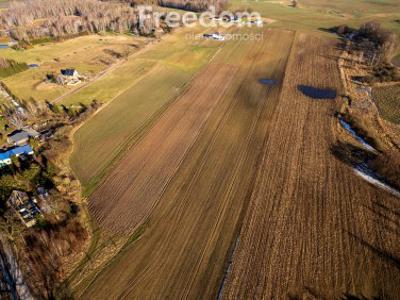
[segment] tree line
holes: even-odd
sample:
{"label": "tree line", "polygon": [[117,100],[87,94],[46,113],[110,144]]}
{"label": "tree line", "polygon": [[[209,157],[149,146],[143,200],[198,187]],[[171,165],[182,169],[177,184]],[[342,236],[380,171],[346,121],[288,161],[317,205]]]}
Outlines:
{"label": "tree line", "polygon": [[137,8],[129,3],[117,2],[107,2],[95,0],[23,0],[25,1],[12,2],[9,8],[0,14],[0,23],[2,28],[15,40],[29,42],[33,40],[48,36],[54,38],[85,33],[95,33],[109,31],[122,33],[127,32],[142,35],[151,35],[155,29],[155,24],[150,11],[146,13],[142,19]]}
{"label": "tree line", "polygon": [[[216,8],[216,12],[218,13],[227,8],[228,0],[122,0],[129,3],[133,6],[140,5],[156,5],[164,7],[168,7],[180,9],[197,12],[207,11],[212,5]],[[115,1],[113,0],[101,0],[104,1]]]}
{"label": "tree line", "polygon": [[[95,33],[108,31],[121,33],[128,32],[135,34],[147,36],[153,34],[156,29],[157,24],[152,16],[152,10],[147,10],[143,12],[138,6],[143,4],[150,5],[157,5],[177,8],[199,12],[207,10],[211,6],[215,6],[217,12],[223,10],[226,6],[228,0],[129,0],[121,1],[105,0],[101,1],[97,0],[25,0],[19,1],[11,2],[8,9],[0,12],[0,26],[2,30],[16,40],[29,43],[33,41],[44,37],[59,38],[78,35],[85,33]],[[162,23],[160,28],[165,29]]]}
{"label": "tree line", "polygon": [[227,8],[228,1],[226,0],[198,0],[194,1],[188,0],[157,0],[157,4],[161,6],[169,7],[199,12],[205,11],[211,7],[209,6],[214,6],[216,10],[217,13],[222,11]]}

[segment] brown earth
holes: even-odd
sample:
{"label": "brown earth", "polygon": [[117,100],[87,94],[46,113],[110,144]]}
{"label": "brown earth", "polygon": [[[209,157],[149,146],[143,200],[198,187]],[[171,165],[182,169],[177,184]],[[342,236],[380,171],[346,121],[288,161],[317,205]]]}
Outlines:
{"label": "brown earth", "polygon": [[238,68],[232,66],[215,64],[207,68],[197,79],[189,90],[164,114],[150,131],[136,147],[126,155],[97,190],[93,194],[90,199],[90,209],[92,214],[103,227],[118,232],[130,232],[147,217],[153,207],[159,200],[166,186],[176,172],[190,147],[195,141],[205,122],[214,108],[231,84],[232,79]]}
{"label": "brown earth", "polygon": [[396,299],[400,291],[400,233],[399,228],[400,204],[398,199],[369,185],[353,173],[350,167],[335,159],[330,150],[337,138],[335,130],[336,120],[332,116],[335,110],[335,102],[315,101],[306,98],[295,89],[298,84],[308,84],[321,87],[336,87],[339,91],[341,87],[336,58],[338,54],[332,44],[318,38],[301,35],[294,48],[288,67],[284,90],[273,121],[275,125],[266,144],[260,168],[240,236],[240,241],[233,257],[232,271],[224,288],[224,299],[305,299],[302,297],[338,299],[346,293],[369,298]]}
{"label": "brown earth", "polygon": [[[145,219],[140,238],[128,244],[77,296],[84,299],[117,298],[140,299],[209,299],[221,296],[227,299],[286,299],[341,298],[345,293],[396,300],[400,285],[399,200],[371,186],[353,173],[350,166],[335,158],[331,150],[339,138],[336,120],[333,116],[338,101],[306,99],[297,89],[299,84],[342,90],[337,61],[339,54],[334,41],[314,35],[298,33],[292,50],[293,31],[265,30],[263,42],[228,42],[207,69],[196,79],[185,95],[172,105],[143,139],[132,149],[90,199],[92,211],[103,228],[120,232],[129,232]],[[275,79],[280,84],[267,86],[257,82],[261,78]]]}
{"label": "brown earth", "polygon": [[[251,189],[258,161],[279,98],[281,84],[266,86],[257,82],[261,78],[271,78],[282,81],[294,33],[286,31],[265,30],[263,42],[228,42],[206,71],[196,79],[189,91],[176,102],[138,146],[133,149],[131,159],[141,154],[144,159],[151,150],[155,157],[150,156],[145,167],[148,172],[143,182],[136,179],[131,167],[126,171],[132,178],[126,177],[119,184],[133,186],[132,179],[139,186],[129,189],[125,200],[116,202],[114,210],[121,212],[122,217],[110,219],[106,215],[109,209],[105,203],[116,200],[99,196],[104,193],[119,193],[117,185],[107,188],[108,179],[91,199],[93,211],[99,216],[100,223],[108,228],[125,229],[131,218],[133,227],[140,218],[133,217],[141,212],[143,216],[151,212],[140,239],[126,247],[92,282],[80,297],[94,299],[106,296],[113,299],[120,297],[139,299],[158,298],[210,298],[216,296],[224,272],[227,254],[236,235],[242,212],[248,200],[247,195]],[[201,120],[196,118],[195,130],[190,126],[184,130],[175,123],[179,122],[179,106],[182,111],[187,100],[187,94],[192,102],[214,107],[198,135],[197,131]],[[173,145],[160,126],[168,116],[172,119],[167,124],[176,135]],[[154,134],[153,147],[143,147]],[[201,110],[195,115],[204,119],[206,113]],[[129,158],[120,165],[131,164]],[[165,165],[165,154],[171,164]],[[155,202],[157,207],[151,209]]]}

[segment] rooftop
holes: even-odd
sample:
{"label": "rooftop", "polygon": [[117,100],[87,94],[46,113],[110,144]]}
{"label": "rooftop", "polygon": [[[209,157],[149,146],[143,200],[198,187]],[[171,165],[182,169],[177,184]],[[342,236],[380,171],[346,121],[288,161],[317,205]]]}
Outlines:
{"label": "rooftop", "polygon": [[0,161],[8,160],[15,156],[19,156],[23,154],[28,155],[33,155],[34,152],[30,145],[23,145],[25,146],[14,147],[2,152],[0,152]]}
{"label": "rooftop", "polygon": [[76,72],[76,70],[74,69],[61,69],[61,74],[65,76],[74,76]]}

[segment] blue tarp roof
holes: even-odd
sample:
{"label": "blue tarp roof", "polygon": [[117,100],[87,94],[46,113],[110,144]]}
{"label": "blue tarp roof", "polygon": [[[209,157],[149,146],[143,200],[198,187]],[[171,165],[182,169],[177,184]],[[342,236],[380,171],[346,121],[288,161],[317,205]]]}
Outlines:
{"label": "blue tarp roof", "polygon": [[23,145],[25,146],[16,147],[8,150],[4,152],[0,152],[0,160],[4,160],[9,159],[14,156],[24,154],[28,155],[28,154],[33,152],[33,150],[30,145]]}
{"label": "blue tarp roof", "polygon": [[0,161],[2,161],[10,158],[8,153],[6,152],[2,152],[4,153],[0,153]]}

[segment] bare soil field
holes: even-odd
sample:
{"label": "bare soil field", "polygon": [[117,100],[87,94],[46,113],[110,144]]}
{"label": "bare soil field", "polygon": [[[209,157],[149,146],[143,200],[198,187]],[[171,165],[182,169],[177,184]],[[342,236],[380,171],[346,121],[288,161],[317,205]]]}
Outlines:
{"label": "bare soil field", "polygon": [[[105,228],[123,232],[130,231],[138,224],[146,218],[154,205],[160,197],[168,183],[176,172],[190,147],[194,143],[209,115],[229,87],[237,68],[229,66],[217,65],[212,65],[198,77],[189,90],[170,108],[164,114],[134,149],[127,154],[115,167],[113,171],[107,175],[108,179],[94,192],[90,199],[90,207],[93,215]],[[210,83],[209,78],[214,78]]]}
{"label": "bare soil field", "polygon": [[224,299],[338,299],[350,294],[369,298],[396,299],[399,294],[400,278],[399,265],[400,249],[399,220],[400,204],[398,199],[383,191],[375,188],[355,175],[351,167],[338,160],[330,152],[338,137],[337,122],[333,116],[336,106],[335,100],[313,100],[305,97],[297,89],[297,85],[310,85],[322,88],[337,88],[340,94],[341,86],[336,58],[339,54],[332,43],[323,39],[300,34],[290,57],[284,84],[284,89],[272,122],[273,126],[266,144],[257,179],[249,201],[249,205],[240,234],[239,242],[233,255],[231,270],[223,290]]}
{"label": "bare soil field", "polygon": [[[104,229],[120,232],[134,228],[143,216],[150,214],[143,226],[140,238],[126,246],[93,280],[86,290],[81,290],[77,296],[86,299],[96,299],[100,297],[140,299],[159,298],[216,298],[223,277],[232,242],[236,237],[244,209],[247,204],[262,149],[268,134],[279,97],[286,64],[294,36],[294,32],[277,30],[264,30],[264,40],[260,42],[229,41],[202,74],[196,78],[189,90],[175,102],[141,141],[120,162],[114,172],[99,188],[89,200],[92,211]],[[277,80],[278,84],[269,86],[259,83],[259,78],[269,78]]]}

